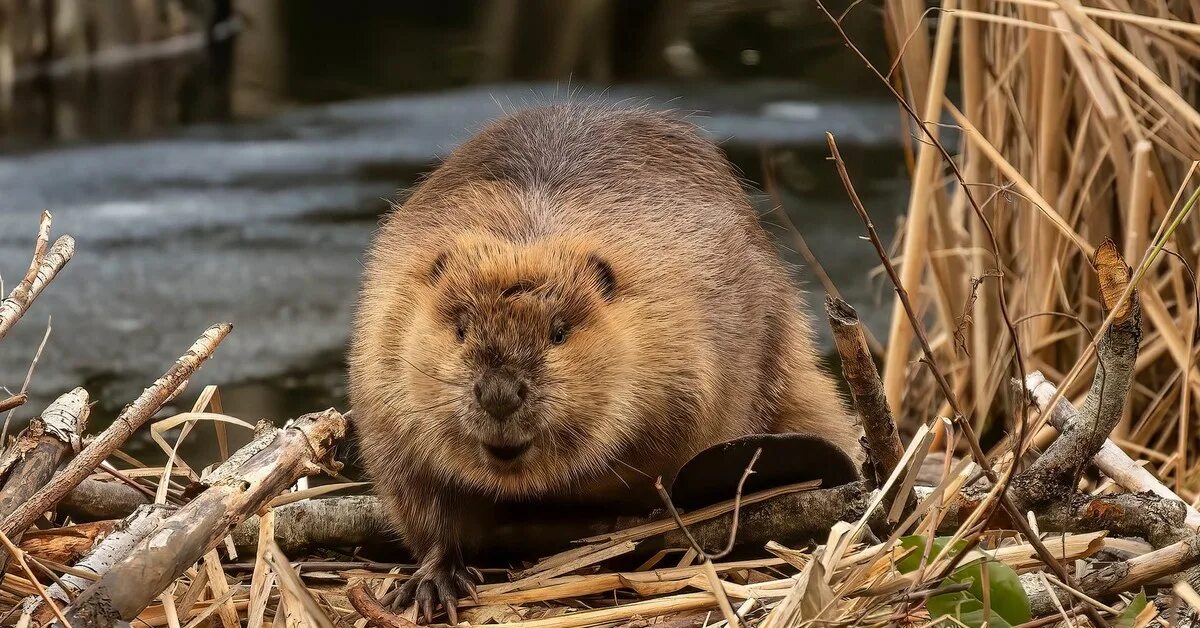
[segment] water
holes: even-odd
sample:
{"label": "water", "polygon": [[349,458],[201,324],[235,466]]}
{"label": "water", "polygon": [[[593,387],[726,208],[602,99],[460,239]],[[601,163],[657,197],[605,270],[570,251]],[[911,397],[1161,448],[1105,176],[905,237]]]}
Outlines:
{"label": "water", "polygon": [[[749,66],[737,40],[719,61],[743,60],[711,70],[702,78],[683,78],[669,73],[624,79],[615,61],[603,83],[571,71],[569,80],[543,80],[517,63],[497,77],[466,76],[474,32],[455,16],[488,8],[453,2],[444,15],[365,22],[351,53],[373,42],[405,61],[392,68],[375,56],[361,63],[337,45],[354,37],[334,27],[330,42],[308,46],[316,18],[299,9],[255,22],[226,46],[90,76],[100,92],[134,84],[128,76],[179,75],[187,89],[165,113],[154,108],[144,121],[88,110],[88,123],[64,126],[52,115],[38,133],[10,131],[0,142],[0,271],[10,286],[26,268],[40,209],[53,211],[55,234],[70,233],[78,239],[76,257],[0,346],[0,383],[17,390],[50,318],[54,326],[31,383],[32,402],[14,414],[18,425],[62,391],[84,384],[99,402],[93,428],[134,398],[212,322],[233,321],[234,330],[173,411],[189,405],[204,384],[220,384],[226,413],[248,419],[281,419],[328,406],[345,407],[343,358],[364,248],[388,200],[484,123],[511,108],[572,98],[631,103],[685,112],[722,145],[752,184],[763,181],[762,154],[776,163],[787,211],[835,282],[880,335],[888,309],[887,292],[866,278],[877,262],[827,157],[823,133],[834,131],[859,190],[886,238],[906,198],[898,114],[881,90],[847,88],[845,72],[789,72]],[[246,51],[273,37],[288,39],[274,84],[262,51]],[[14,117],[34,115],[29,100],[47,97],[32,84],[19,87]],[[400,37],[435,58],[427,64],[411,60],[388,37]],[[801,270],[816,317],[823,293],[808,271]],[[776,223],[771,202],[757,196],[767,224]],[[134,444],[135,453],[152,457],[147,440]],[[785,68],[768,48],[758,54]]]}

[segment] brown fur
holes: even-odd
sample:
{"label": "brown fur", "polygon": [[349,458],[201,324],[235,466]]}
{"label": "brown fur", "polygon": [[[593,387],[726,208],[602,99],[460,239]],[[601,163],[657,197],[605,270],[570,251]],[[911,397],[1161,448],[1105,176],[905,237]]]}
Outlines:
{"label": "brown fur", "polygon": [[[450,600],[462,558],[495,501],[568,497],[608,500],[650,485],[708,445],[753,432],[814,432],[859,457],[858,430],[844,409],[831,380],[818,369],[799,290],[792,283],[723,154],[688,123],[653,112],[568,105],[525,110],[502,118],[459,148],[384,221],[370,251],[350,358],[351,393],[364,463],[405,540],[424,565],[420,574]],[[512,368],[529,382],[529,396],[515,416],[500,424],[480,410],[471,387],[481,367]],[[497,462],[480,444],[512,445],[528,439],[533,445],[516,463]],[[552,327],[569,329],[561,345],[550,342]]]}

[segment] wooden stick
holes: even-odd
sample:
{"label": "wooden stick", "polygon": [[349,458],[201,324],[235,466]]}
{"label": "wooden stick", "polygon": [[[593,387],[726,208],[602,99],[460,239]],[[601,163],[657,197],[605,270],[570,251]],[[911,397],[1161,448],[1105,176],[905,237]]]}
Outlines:
{"label": "wooden stick", "polygon": [[28,395],[24,393],[19,393],[17,394],[2,400],[0,400],[0,412],[6,412],[21,406],[28,401]]}
{"label": "wooden stick", "polygon": [[301,417],[290,428],[278,430],[272,443],[238,466],[236,473],[218,474],[222,478],[157,526],[153,531],[79,596],[67,613],[70,619],[84,625],[108,625],[117,619],[132,620],[190,566],[219,544],[234,526],[247,518],[302,477],[320,472],[334,445],[344,437],[347,425],[341,414],[330,409]]}
{"label": "wooden stick", "polygon": [[230,331],[232,325],[224,323],[209,328],[171,368],[119,414],[112,424],[49,482],[5,518],[0,529],[10,537],[18,535],[31,525],[44,512],[50,509],[85,478],[159,410],[169,397],[176,394],[180,384],[189,378],[211,354]]}
{"label": "wooden stick", "polygon": [[[160,505],[147,505],[139,508],[123,521],[82,559],[76,564],[76,568],[95,575],[90,578],[72,575],[65,576],[48,590],[49,598],[56,603],[69,605],[102,574],[108,571],[113,564],[129,555],[136,545],[157,528],[162,521],[175,511],[175,507]],[[45,602],[35,597],[29,597],[25,603],[25,611],[33,618],[35,625],[43,625],[51,619],[51,609],[47,608]]]}
{"label": "wooden stick", "polygon": [[368,620],[368,625],[377,628],[416,628],[416,624],[401,616],[384,609],[367,585],[365,580],[358,580],[351,583],[346,589],[347,599],[359,614]]}
{"label": "wooden stick", "polygon": [[868,349],[856,311],[845,301],[832,297],[826,297],[826,309],[836,346],[841,359],[843,375],[850,389],[854,407],[861,421],[867,443],[868,457],[875,473],[876,484],[881,485],[891,474],[904,454],[904,448],[897,431],[894,419],[883,391],[883,383]]}

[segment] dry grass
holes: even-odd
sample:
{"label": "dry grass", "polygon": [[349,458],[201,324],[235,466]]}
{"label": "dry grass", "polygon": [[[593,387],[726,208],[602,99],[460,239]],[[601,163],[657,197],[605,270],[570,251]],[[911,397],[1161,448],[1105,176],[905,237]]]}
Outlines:
{"label": "dry grass", "polygon": [[[1014,375],[1014,345],[1001,316],[994,284],[1002,283],[1027,370],[1039,370],[1060,383],[1073,368],[1103,318],[1088,257],[1104,237],[1116,240],[1133,266],[1145,258],[1157,232],[1200,184],[1192,165],[1200,155],[1200,116],[1195,109],[1200,87],[1200,6],[1186,1],[1094,0],[1085,8],[1075,0],[945,0],[937,11],[911,0],[887,0],[890,34],[904,54],[896,69],[908,98],[925,121],[944,121],[950,126],[928,125],[930,131],[945,137],[953,125],[962,135],[958,167],[995,234],[999,260],[984,227],[932,144],[915,142],[913,185],[899,262],[904,283],[927,322],[938,359],[980,433],[1018,415],[1008,382]],[[1191,276],[1197,260],[1198,222],[1188,218],[1166,240],[1168,254],[1156,258],[1139,285],[1148,322],[1131,406],[1117,434],[1119,443],[1152,465],[1190,500],[1200,497],[1199,459],[1186,453],[1197,438],[1192,400],[1200,387],[1195,355],[1196,292]],[[891,325],[884,376],[889,399],[910,424],[948,411],[927,373],[911,364],[915,349],[905,316],[897,305]],[[1078,404],[1091,376],[1087,369],[1066,386],[1066,395]],[[952,103],[946,96],[948,83],[962,90]],[[938,30],[929,38],[925,24],[936,17]],[[965,277],[983,278],[978,288]]]}

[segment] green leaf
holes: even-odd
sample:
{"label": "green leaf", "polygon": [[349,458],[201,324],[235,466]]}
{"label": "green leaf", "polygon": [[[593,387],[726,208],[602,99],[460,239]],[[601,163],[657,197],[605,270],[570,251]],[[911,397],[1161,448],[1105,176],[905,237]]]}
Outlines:
{"label": "green leaf", "polygon": [[[897,569],[902,573],[910,573],[917,570],[921,564],[926,545],[926,538],[920,535],[904,536],[899,539],[900,547],[913,550],[896,562]],[[935,537],[927,560],[933,560],[939,554],[952,537]],[[950,552],[946,556],[954,556],[966,546],[965,541],[960,540]]]}
{"label": "green leaf", "polygon": [[1138,594],[1129,604],[1119,617],[1115,625],[1119,628],[1132,628],[1139,614],[1144,610],[1148,603],[1148,599],[1143,590],[1140,590]]}
{"label": "green leaf", "polygon": [[[926,604],[932,618],[951,615],[968,626],[976,627],[984,625],[985,621],[990,628],[1001,628],[1031,621],[1031,612],[1029,603],[1015,571],[1000,562],[978,560],[959,569],[943,581],[942,588],[964,583],[971,585],[967,590],[931,596]],[[983,570],[986,566],[987,572],[988,595],[990,607],[987,618],[984,613]]]}

